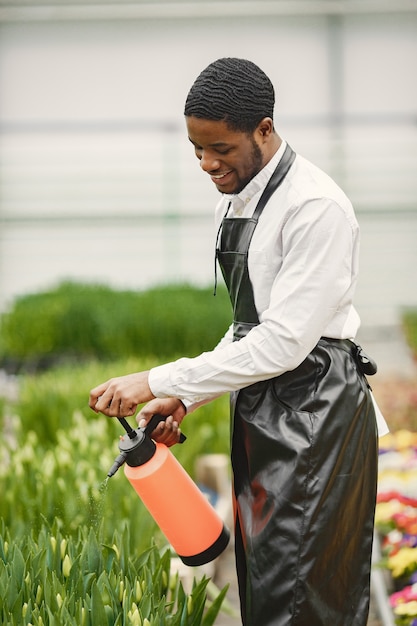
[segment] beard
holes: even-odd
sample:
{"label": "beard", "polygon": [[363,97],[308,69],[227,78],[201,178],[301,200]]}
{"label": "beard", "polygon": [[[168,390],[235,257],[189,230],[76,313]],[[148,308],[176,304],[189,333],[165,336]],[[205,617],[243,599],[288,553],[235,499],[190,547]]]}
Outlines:
{"label": "beard", "polygon": [[236,195],[240,193],[246,186],[259,172],[263,167],[263,156],[261,151],[257,143],[252,136],[251,141],[252,145],[252,149],[248,165],[248,172],[246,176],[242,177],[238,176],[237,184],[235,189],[232,193]]}

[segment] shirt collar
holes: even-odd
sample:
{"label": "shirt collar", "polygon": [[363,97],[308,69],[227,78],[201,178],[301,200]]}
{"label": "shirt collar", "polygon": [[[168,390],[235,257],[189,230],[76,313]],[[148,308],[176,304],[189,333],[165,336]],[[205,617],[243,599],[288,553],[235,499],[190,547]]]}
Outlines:
{"label": "shirt collar", "polygon": [[230,201],[234,210],[241,209],[247,205],[257,193],[265,188],[283,155],[286,147],[286,142],[282,140],[280,147],[271,159],[255,177],[251,179],[244,189],[238,194],[225,194],[225,198]]}

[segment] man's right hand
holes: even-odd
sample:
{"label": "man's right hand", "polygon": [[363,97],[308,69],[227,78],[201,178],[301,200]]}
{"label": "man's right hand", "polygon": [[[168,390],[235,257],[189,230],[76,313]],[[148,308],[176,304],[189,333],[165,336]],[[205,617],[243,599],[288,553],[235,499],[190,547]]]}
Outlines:
{"label": "man's right hand", "polygon": [[169,447],[179,442],[181,432],[180,425],[186,414],[184,406],[180,400],[175,398],[167,398],[163,399],[155,398],[147,403],[140,411],[136,417],[139,427],[144,428],[151,419],[153,415],[158,414],[166,416],[166,420],[160,422],[151,434],[152,439]]}

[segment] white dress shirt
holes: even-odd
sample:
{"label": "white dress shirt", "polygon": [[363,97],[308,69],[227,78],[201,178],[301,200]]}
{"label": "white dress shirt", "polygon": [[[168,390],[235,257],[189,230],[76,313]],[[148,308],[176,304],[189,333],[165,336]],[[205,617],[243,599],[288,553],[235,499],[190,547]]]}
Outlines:
{"label": "white dress shirt", "polygon": [[[281,374],[298,366],[312,350],[322,336],[339,339],[354,338],[361,323],[352,302],[358,273],[359,241],[359,228],[351,203],[343,192],[330,177],[298,154],[286,177],[264,208],[251,241],[248,258],[249,273],[260,323],[239,341],[232,342],[233,324],[215,349],[193,358],[185,358],[151,369],[148,382],[155,397],[178,397],[186,401],[191,410],[217,396]],[[282,142],[281,146],[269,163],[258,173],[238,195],[223,195],[215,211],[216,233],[231,201],[228,217],[251,217],[263,191],[285,150],[286,143]]]}

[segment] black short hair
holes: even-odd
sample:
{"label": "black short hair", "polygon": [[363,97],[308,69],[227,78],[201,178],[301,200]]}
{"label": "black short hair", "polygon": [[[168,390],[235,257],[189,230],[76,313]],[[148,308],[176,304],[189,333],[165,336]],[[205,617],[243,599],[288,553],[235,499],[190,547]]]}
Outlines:
{"label": "black short hair", "polygon": [[273,118],[275,98],[274,88],[269,78],[257,65],[250,61],[238,58],[222,58],[215,61],[202,71],[193,84],[188,94],[185,105],[184,114],[204,119],[219,121],[224,120],[232,130],[247,132],[253,132],[261,120],[265,117]]}

